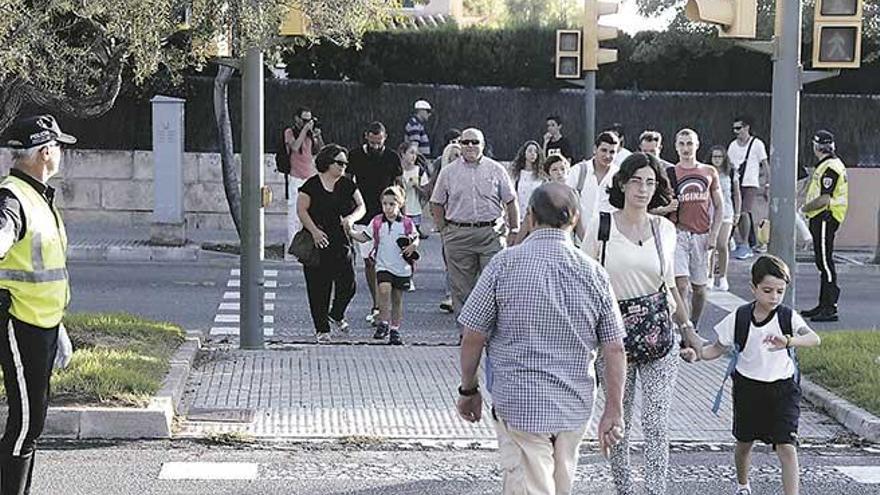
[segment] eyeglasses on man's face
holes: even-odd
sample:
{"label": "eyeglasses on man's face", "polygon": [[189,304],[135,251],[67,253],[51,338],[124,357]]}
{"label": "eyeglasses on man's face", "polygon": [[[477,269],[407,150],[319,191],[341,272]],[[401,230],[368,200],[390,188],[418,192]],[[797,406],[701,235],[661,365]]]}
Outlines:
{"label": "eyeglasses on man's face", "polygon": [[470,146],[478,146],[481,142],[480,140],[472,139],[463,139],[459,141],[461,145]]}

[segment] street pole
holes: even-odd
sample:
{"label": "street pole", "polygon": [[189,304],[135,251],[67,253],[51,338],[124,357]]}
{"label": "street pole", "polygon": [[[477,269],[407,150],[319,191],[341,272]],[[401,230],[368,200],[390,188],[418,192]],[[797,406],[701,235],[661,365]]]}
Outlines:
{"label": "street pole", "polygon": [[592,148],[596,133],[596,71],[585,71],[583,81],[585,92],[585,122],[584,129],[586,138],[585,143],[585,151],[584,156],[589,157],[592,153]]}
{"label": "street pole", "polygon": [[796,271],[795,244],[796,184],[796,168],[798,161],[799,106],[801,87],[801,25],[802,9],[800,0],[777,0],[777,31],[775,36],[776,50],[773,66],[773,85],[772,92],[770,156],[771,180],[769,214],[771,223],[770,252],[778,256],[789,265],[792,273],[792,280],[783,302],[793,307],[795,299],[795,281],[793,276]]}
{"label": "street pole", "polygon": [[263,301],[263,272],[262,268],[264,220],[261,197],[264,176],[263,163],[264,138],[263,119],[264,88],[263,77],[263,56],[259,48],[251,48],[246,51],[242,74],[242,174],[241,191],[242,211],[240,267],[241,271],[240,326],[240,349],[262,349],[264,345],[262,305]]}

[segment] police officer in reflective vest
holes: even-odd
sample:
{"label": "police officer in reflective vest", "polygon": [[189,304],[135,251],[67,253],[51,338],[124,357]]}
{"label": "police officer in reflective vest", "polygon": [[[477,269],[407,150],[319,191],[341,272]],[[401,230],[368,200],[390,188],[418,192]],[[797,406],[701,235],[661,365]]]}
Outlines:
{"label": "police officer in reflective vest", "polygon": [[19,119],[11,128],[7,145],[12,148],[13,167],[9,176],[0,182],[0,360],[7,397],[8,413],[4,435],[0,441],[0,490],[3,495],[29,494],[37,439],[43,430],[48,405],[50,376],[54,367],[66,367],[72,355],[72,347],[61,320],[69,300],[69,290],[66,257],[67,240],[62,220],[54,204],[55,190],[46,182],[59,171],[62,144],[75,144],[76,138],[63,133],[51,114]]}
{"label": "police officer in reflective vest", "polygon": [[814,153],[819,161],[808,185],[804,205],[802,209],[809,221],[809,227],[813,240],[815,262],[821,276],[819,303],[816,307],[800,313],[815,322],[829,322],[838,320],[837,302],[840,294],[833,256],[835,235],[845,218],[848,205],[848,188],[845,165],[835,154],[834,134],[826,130],[819,130],[812,139]]}

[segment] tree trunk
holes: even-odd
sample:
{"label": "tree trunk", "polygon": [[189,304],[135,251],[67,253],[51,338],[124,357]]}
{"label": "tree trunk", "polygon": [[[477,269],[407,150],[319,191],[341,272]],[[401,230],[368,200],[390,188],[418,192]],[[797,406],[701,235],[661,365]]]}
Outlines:
{"label": "tree trunk", "polygon": [[213,95],[215,122],[219,138],[222,169],[222,175],[225,194],[229,208],[237,233],[241,238],[241,201],[240,174],[235,164],[232,131],[228,103],[228,83],[235,70],[231,67],[221,64],[215,78]]}
{"label": "tree trunk", "polygon": [[873,264],[880,264],[880,206],[878,206],[877,213],[877,242],[875,248],[875,252],[874,257],[871,262]]}

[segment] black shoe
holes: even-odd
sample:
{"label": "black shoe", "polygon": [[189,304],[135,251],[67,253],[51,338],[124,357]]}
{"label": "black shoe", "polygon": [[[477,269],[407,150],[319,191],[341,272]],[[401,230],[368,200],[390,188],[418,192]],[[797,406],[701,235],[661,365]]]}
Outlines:
{"label": "black shoe", "polygon": [[388,336],[389,330],[388,324],[383,322],[379,322],[377,326],[376,330],[373,336],[373,339],[382,340]]}
{"label": "black shoe", "polygon": [[403,342],[400,336],[400,332],[396,329],[392,329],[391,331],[390,329],[389,344],[392,345],[403,345]]}
{"label": "black shoe", "polygon": [[801,316],[805,318],[811,318],[819,314],[823,311],[824,308],[820,305],[808,310],[804,310],[800,312]]}
{"label": "black shoe", "polygon": [[809,319],[813,322],[837,322],[839,319],[839,315],[835,309],[827,309],[829,310],[824,310]]}

